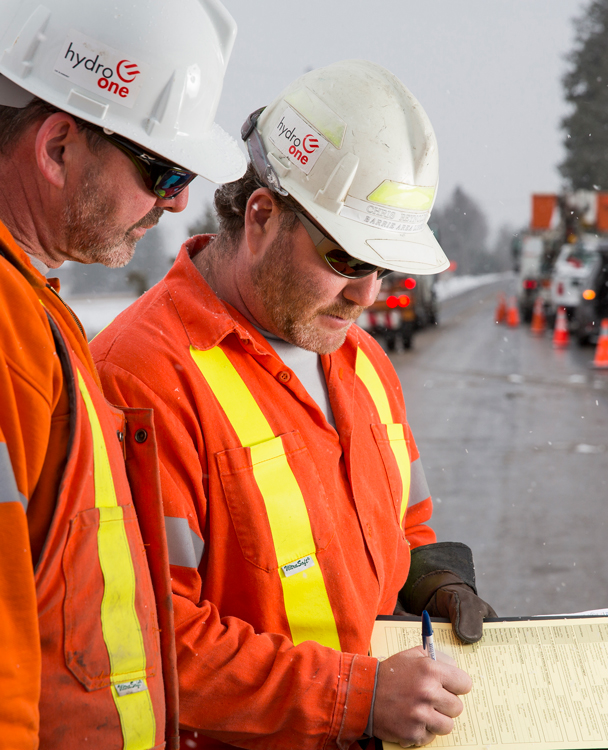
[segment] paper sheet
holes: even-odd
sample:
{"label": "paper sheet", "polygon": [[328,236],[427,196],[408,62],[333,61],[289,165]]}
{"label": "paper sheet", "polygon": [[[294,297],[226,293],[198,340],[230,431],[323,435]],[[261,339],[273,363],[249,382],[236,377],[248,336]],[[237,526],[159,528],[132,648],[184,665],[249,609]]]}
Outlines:
{"label": "paper sheet", "polygon": [[[472,750],[608,750],[608,617],[577,618],[541,619],[492,622],[484,623],[484,636],[478,644],[466,645],[456,639],[449,623],[433,623],[435,648],[451,655],[473,680],[472,693],[461,697],[464,704],[463,714],[455,720],[454,730],[449,736],[435,738],[428,748],[452,747]],[[377,657],[387,657],[402,650],[421,645],[421,621],[377,620],[372,637],[371,654]],[[399,745],[384,742],[385,749],[399,750]]]}

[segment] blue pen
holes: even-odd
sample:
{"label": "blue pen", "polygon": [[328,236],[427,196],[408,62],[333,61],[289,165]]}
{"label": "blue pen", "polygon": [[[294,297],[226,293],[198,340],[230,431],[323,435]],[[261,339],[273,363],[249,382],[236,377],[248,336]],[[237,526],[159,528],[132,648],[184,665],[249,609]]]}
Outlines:
{"label": "blue pen", "polygon": [[425,609],[422,614],[422,641],[423,649],[428,652],[429,657],[433,660],[436,660],[434,644],[432,624],[428,613]]}

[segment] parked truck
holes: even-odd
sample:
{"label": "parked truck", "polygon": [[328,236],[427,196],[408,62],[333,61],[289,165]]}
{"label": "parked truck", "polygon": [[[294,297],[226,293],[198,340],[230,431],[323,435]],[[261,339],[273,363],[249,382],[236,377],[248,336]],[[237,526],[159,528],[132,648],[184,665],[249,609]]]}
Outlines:
{"label": "parked truck", "polygon": [[388,351],[394,351],[399,343],[405,349],[411,348],[415,332],[428,325],[438,324],[438,305],[435,291],[436,275],[409,275],[393,273],[384,280],[378,298],[358,319],[358,324],[365,330],[376,338],[383,339]]}
{"label": "parked truck", "polygon": [[594,264],[598,248],[608,245],[608,194],[595,191],[579,190],[571,193],[553,194],[536,194],[532,196],[532,217],[529,228],[516,237],[513,244],[514,269],[518,275],[517,297],[523,319],[530,322],[536,297],[541,294],[549,322],[554,321],[558,307],[565,307],[573,331],[576,326],[576,309],[580,303],[584,282]]}

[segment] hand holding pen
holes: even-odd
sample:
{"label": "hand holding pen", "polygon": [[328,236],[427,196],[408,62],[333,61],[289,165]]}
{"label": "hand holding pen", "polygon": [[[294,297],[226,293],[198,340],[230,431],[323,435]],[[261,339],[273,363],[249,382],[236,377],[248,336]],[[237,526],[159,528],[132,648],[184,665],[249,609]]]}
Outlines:
{"label": "hand holding pen", "polygon": [[412,745],[420,746],[431,742],[436,736],[449,734],[453,727],[453,719],[462,713],[463,705],[458,696],[469,692],[472,685],[470,676],[457,667],[455,661],[446,654],[436,654],[433,641],[433,630],[428,612],[424,612],[422,620],[423,626],[423,648],[417,647],[400,652],[380,662],[377,673],[376,696],[373,712],[373,732],[376,737],[408,747]]}
{"label": "hand holding pen", "polygon": [[428,652],[428,656],[435,661],[436,659],[432,626],[429,614],[425,609],[422,614],[422,645],[424,650]]}

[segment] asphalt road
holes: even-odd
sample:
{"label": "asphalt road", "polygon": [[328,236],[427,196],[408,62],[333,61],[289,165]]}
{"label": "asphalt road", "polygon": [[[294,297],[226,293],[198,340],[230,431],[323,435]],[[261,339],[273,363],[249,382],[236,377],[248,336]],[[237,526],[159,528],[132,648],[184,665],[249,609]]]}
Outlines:
{"label": "asphalt road", "polygon": [[532,336],[527,325],[512,329],[494,323],[497,290],[509,287],[507,282],[486,286],[442,303],[440,326],[418,333],[412,350],[390,355],[402,383],[410,422],[418,445],[435,505],[433,526],[440,541],[463,541],[474,550],[479,593],[491,603],[501,617],[571,612],[608,607],[608,371],[590,370],[594,348],[581,349],[573,342],[568,350],[553,350],[550,333],[539,339]]}

